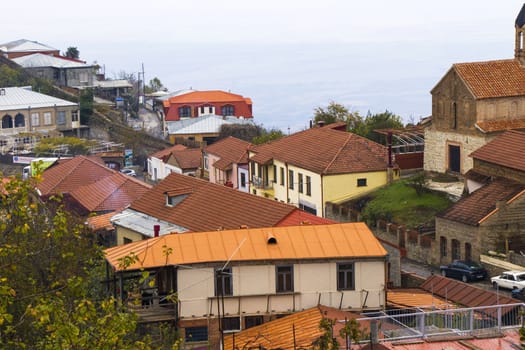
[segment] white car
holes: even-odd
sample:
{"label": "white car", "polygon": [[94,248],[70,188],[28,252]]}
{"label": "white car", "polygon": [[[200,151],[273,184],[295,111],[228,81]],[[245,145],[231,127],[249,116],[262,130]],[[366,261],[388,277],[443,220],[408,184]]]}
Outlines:
{"label": "white car", "polygon": [[131,176],[136,176],[136,174],[135,170],[128,168],[124,168],[120,170],[121,173]]}
{"label": "white car", "polygon": [[494,288],[518,289],[521,289],[525,287],[525,271],[505,271],[501,275],[497,276],[491,278],[491,282]]}

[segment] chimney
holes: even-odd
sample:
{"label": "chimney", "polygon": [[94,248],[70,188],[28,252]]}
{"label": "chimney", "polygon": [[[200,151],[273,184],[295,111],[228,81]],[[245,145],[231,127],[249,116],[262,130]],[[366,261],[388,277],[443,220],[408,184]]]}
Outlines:
{"label": "chimney", "polygon": [[320,128],[321,128],[325,125],[325,121],[324,120],[320,120],[317,122],[317,126]]}
{"label": "chimney", "polygon": [[160,225],[156,224],[154,226],[154,237],[159,237],[160,231]]}

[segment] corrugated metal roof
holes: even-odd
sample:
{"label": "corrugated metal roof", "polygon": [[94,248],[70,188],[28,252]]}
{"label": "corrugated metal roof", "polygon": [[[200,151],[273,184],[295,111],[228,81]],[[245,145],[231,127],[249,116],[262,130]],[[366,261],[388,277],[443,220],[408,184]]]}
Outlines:
{"label": "corrugated metal roof", "polygon": [[214,133],[218,133],[222,125],[227,124],[254,124],[253,119],[243,119],[235,117],[224,117],[216,115],[207,115],[199,117],[175,121],[167,121],[168,134],[195,134]]}
{"label": "corrugated metal roof", "polygon": [[45,67],[64,68],[88,68],[93,66],[87,64],[66,59],[59,58],[54,56],[38,53],[11,59],[16,63],[25,68]]}
{"label": "corrugated metal roof", "polygon": [[168,234],[174,232],[182,233],[190,231],[187,228],[171,223],[159,219],[143,213],[130,209],[126,209],[120,213],[115,215],[111,218],[111,222],[116,225],[121,226],[139,233],[147,237],[153,237],[153,231],[154,225],[159,225],[160,229],[159,234],[162,235]]}
{"label": "corrugated metal roof", "polygon": [[36,41],[32,41],[24,39],[17,40],[2,44],[0,44],[0,50],[7,52],[20,52],[43,51],[59,51],[54,48],[44,44],[42,44]]}
{"label": "corrugated metal roof", "polygon": [[95,81],[93,86],[98,87],[103,89],[120,88],[130,88],[134,87],[132,85],[129,81],[125,80],[103,80],[99,81]]}
{"label": "corrugated metal roof", "polygon": [[5,111],[23,109],[34,108],[54,107],[77,106],[77,104],[72,102],[36,92],[30,90],[25,88],[15,87],[8,87],[4,88],[0,88],[4,93],[0,93],[0,110]]}
{"label": "corrugated metal roof", "polygon": [[[314,259],[379,258],[386,258],[387,252],[375,237],[365,223],[347,223],[327,225],[310,225],[243,229],[166,235],[111,248],[105,250],[107,261],[117,270],[123,269],[119,266],[120,259],[133,253],[139,260],[127,268],[129,270],[160,267],[167,265],[179,265],[204,263],[252,261],[283,260],[299,259],[304,260]],[[166,257],[164,253],[165,247],[172,248],[172,253]],[[268,237],[275,238],[276,243],[269,243]]]}

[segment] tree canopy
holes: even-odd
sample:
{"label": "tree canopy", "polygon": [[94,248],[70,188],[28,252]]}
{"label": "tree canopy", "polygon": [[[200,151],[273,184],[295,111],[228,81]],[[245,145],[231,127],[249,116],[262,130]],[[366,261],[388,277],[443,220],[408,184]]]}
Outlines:
{"label": "tree canopy", "polygon": [[65,53],[65,56],[69,58],[78,59],[79,59],[79,51],[77,47],[68,47]]}
{"label": "tree canopy", "polygon": [[374,131],[380,129],[392,129],[401,128],[404,126],[401,120],[401,117],[387,110],[385,112],[377,114],[371,114],[370,111],[364,119],[363,119],[352,128],[349,129],[349,131],[379,143],[385,144],[385,136]]}
{"label": "tree canopy", "polygon": [[348,128],[354,128],[362,119],[358,112],[351,112],[348,108],[341,104],[332,101],[326,108],[320,107],[315,108],[314,113],[314,123],[317,124],[320,122],[324,122],[324,124],[330,124],[338,122],[345,122],[348,126]]}
{"label": "tree canopy", "polygon": [[275,128],[267,129],[261,125],[251,124],[225,124],[221,126],[219,134],[218,139],[223,139],[232,136],[246,141],[255,144],[260,144],[277,139],[284,137],[283,132]]}

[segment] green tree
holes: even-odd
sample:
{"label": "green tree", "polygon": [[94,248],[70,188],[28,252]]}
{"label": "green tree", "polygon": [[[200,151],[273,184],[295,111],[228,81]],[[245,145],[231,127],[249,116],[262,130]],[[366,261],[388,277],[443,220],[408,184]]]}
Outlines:
{"label": "green tree", "polygon": [[148,85],[146,85],[146,92],[149,93],[166,90],[159,78],[155,77],[154,78],[150,80]]}
{"label": "green tree", "polygon": [[65,53],[65,56],[71,58],[75,59],[79,59],[79,51],[77,47],[68,47]]}
{"label": "green tree", "polygon": [[404,126],[401,120],[401,117],[387,110],[385,112],[377,114],[372,114],[369,112],[365,118],[359,122],[360,123],[355,124],[353,128],[349,128],[349,131],[379,143],[386,144],[385,135],[374,132],[374,130],[381,129],[392,129],[401,128]]}
{"label": "green tree", "polygon": [[94,140],[87,140],[74,137],[55,137],[42,139],[34,149],[34,153],[38,156],[64,156],[87,155],[91,147],[98,143]]}
{"label": "green tree", "polygon": [[89,125],[89,122],[93,114],[93,108],[94,94],[92,88],[90,88],[80,90],[80,121],[82,125]]}
{"label": "green tree", "polygon": [[335,324],[336,320],[328,319],[329,318],[324,318],[320,320],[319,328],[322,332],[323,330],[323,334],[312,344],[314,349],[319,350],[335,350],[339,349],[339,344],[333,333],[333,327]]}
{"label": "green tree", "polygon": [[325,124],[330,124],[338,122],[343,122],[347,123],[348,128],[351,129],[355,127],[362,119],[357,111],[351,112],[348,108],[341,104],[332,101],[326,108],[318,107],[314,109],[314,123],[316,124],[322,121]]}
{"label": "green tree", "polygon": [[362,340],[366,339],[367,335],[366,329],[361,329],[359,322],[358,323],[355,319],[351,319],[345,323],[344,327],[340,329],[340,336],[345,339],[347,338],[355,344]]}
{"label": "green tree", "polygon": [[80,219],[73,216],[64,210],[60,197],[52,197],[43,203],[34,187],[40,178],[39,174],[29,180],[12,177],[3,186],[0,192],[0,267],[2,272],[0,278],[0,349],[149,349],[147,345],[135,337],[136,320],[134,315],[123,311],[117,302],[101,293],[100,282],[103,276],[104,259],[100,248],[93,243],[93,238]]}

